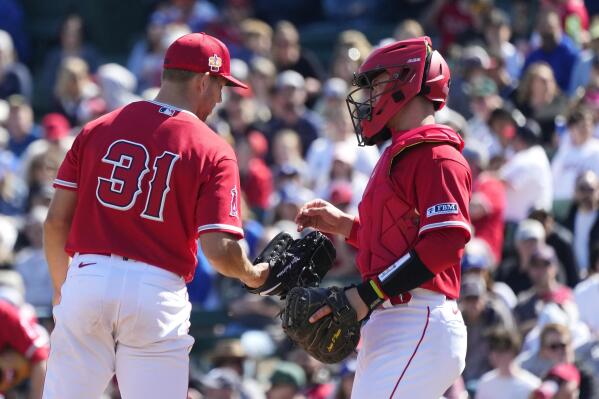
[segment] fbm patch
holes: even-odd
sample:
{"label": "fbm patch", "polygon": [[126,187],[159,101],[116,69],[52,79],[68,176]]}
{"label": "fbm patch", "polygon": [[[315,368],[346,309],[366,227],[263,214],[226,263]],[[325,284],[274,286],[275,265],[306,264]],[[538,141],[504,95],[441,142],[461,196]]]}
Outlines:
{"label": "fbm patch", "polygon": [[458,214],[459,212],[457,203],[442,203],[434,205],[428,208],[426,212],[426,217],[431,217],[436,215],[451,214]]}

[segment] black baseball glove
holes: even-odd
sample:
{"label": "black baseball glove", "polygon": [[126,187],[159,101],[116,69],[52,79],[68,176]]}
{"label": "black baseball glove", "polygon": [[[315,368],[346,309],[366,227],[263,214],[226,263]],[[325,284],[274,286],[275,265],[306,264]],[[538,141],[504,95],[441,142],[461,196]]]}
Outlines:
{"label": "black baseball glove", "polygon": [[294,287],[301,287],[318,286],[322,279],[331,267],[336,256],[336,252],[330,240],[320,232],[315,231],[302,238],[295,241],[288,233],[283,232],[274,237],[258,257],[254,260],[253,264],[265,262],[269,263],[270,271],[267,280],[262,286],[255,288],[247,288],[249,292],[262,295],[277,295],[283,298]]}
{"label": "black baseball glove", "polygon": [[[285,306],[281,315],[283,328],[288,337],[312,356],[323,363],[338,363],[356,350],[360,337],[360,324],[357,319],[357,314],[350,304],[342,288],[335,287],[327,288],[308,288],[299,287],[291,289],[287,297]],[[309,323],[309,317],[326,304],[331,307],[332,313],[320,319],[314,323]]]}

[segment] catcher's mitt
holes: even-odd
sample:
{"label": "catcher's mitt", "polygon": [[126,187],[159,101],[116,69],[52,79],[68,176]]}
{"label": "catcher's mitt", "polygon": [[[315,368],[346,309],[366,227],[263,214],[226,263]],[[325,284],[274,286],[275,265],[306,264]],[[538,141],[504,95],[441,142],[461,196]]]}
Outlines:
{"label": "catcher's mitt", "polygon": [[30,363],[23,355],[12,349],[4,349],[0,354],[0,393],[6,392],[15,387],[29,377],[30,373]]}
{"label": "catcher's mitt", "polygon": [[291,288],[298,286],[302,287],[317,286],[331,267],[336,255],[334,247],[330,240],[320,232],[314,231],[302,239],[294,240],[288,233],[283,232],[274,237],[258,257],[253,261],[254,265],[266,261],[270,266],[270,271],[267,280],[262,286],[255,288],[248,288],[249,292],[262,295],[277,295],[284,298]]}
{"label": "catcher's mitt", "polygon": [[[342,360],[355,351],[360,338],[360,327],[355,310],[351,306],[345,294],[343,289],[337,287],[325,288],[306,288],[298,287],[292,289],[289,293],[281,316],[283,328],[289,338],[315,358],[324,363],[336,363]],[[309,323],[309,317],[326,304],[331,307],[332,313],[320,319],[314,323]]]}

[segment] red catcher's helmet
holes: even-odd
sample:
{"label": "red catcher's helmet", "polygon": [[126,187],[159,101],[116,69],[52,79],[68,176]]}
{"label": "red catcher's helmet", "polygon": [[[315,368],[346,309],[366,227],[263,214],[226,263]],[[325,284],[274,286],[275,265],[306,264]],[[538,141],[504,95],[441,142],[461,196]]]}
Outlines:
{"label": "red catcher's helmet", "polygon": [[[390,138],[391,132],[386,127],[387,122],[409,101],[417,95],[421,95],[433,102],[435,110],[439,110],[445,105],[449,90],[450,78],[450,71],[446,62],[439,52],[433,50],[430,37],[423,37],[395,42],[373,51],[354,76],[354,85],[359,87],[348,94],[346,100],[357,137],[360,145],[373,145]],[[373,96],[373,80],[384,71],[388,73],[390,79],[376,83],[385,85],[377,96]]]}

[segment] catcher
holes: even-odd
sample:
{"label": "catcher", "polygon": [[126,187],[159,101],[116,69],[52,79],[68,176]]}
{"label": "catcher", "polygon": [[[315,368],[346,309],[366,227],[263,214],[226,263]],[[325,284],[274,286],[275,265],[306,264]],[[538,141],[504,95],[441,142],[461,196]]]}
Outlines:
{"label": "catcher", "polygon": [[337,288],[296,287],[289,291],[283,315],[283,326],[290,337],[314,356],[324,361],[337,361],[352,351],[357,343],[359,322],[370,317],[361,329],[362,341],[351,398],[439,398],[460,374],[465,366],[466,344],[466,328],[455,301],[459,297],[461,256],[471,233],[468,210],[471,188],[471,176],[467,162],[462,156],[463,140],[453,129],[435,123],[435,112],[444,106],[449,92],[450,71],[443,57],[433,49],[428,36],[393,43],[377,49],[368,57],[355,75],[354,85],[358,87],[347,96],[347,102],[359,145],[375,145],[391,138],[391,143],[382,154],[364,192],[357,217],[345,213],[321,199],[308,202],[300,210],[296,218],[299,232],[310,226],[324,233],[339,234],[358,249],[356,260],[364,282],[355,287]]}

